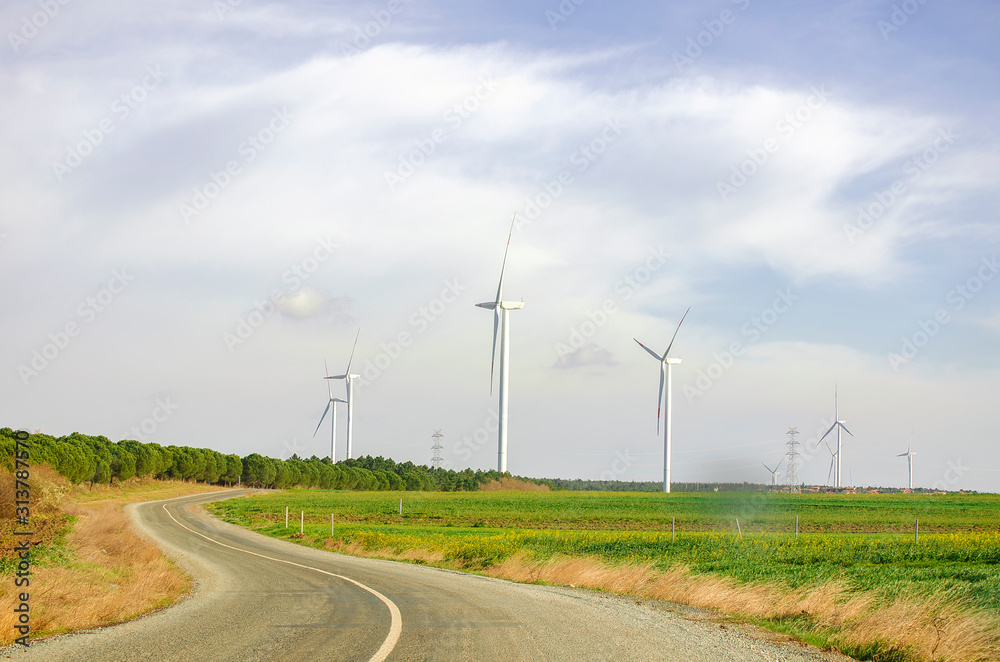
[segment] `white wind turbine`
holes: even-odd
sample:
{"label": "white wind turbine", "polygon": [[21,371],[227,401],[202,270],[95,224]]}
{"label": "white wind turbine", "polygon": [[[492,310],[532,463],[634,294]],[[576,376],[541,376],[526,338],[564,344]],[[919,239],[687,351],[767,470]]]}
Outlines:
{"label": "white wind turbine", "polygon": [[509,330],[508,315],[510,310],[523,308],[524,301],[506,301],[502,299],[502,287],[506,261],[516,216],[516,211],[512,222],[504,255],[496,297],[494,301],[479,303],[476,306],[494,311],[493,349],[491,355],[491,396],[492,392],[498,332],[500,336],[499,414],[498,429],[498,471],[506,473],[507,467],[508,378],[509,374]]}
{"label": "white wind turbine", "polygon": [[773,486],[777,485],[777,477],[779,474],[779,469],[784,459],[783,457],[776,466],[773,470],[765,464],[762,463],[768,471],[772,476],[772,481],[771,485]]}
{"label": "white wind turbine", "polygon": [[354,405],[353,388],[353,381],[362,375],[351,373],[351,367],[360,331],[359,329],[345,374],[325,377],[326,380],[341,379],[346,381],[347,425],[347,444],[346,455],[347,459],[352,459],[353,439],[353,409]]}
{"label": "white wind turbine", "polygon": [[908,488],[912,490],[913,486],[913,480],[912,457],[917,453],[911,450],[912,438],[911,434],[911,441],[908,445],[907,452],[902,454],[897,455],[897,457],[906,457],[908,464]]}
{"label": "white wind turbine", "polygon": [[846,428],[845,421],[839,420],[839,409],[837,388],[835,384],[835,421],[828,431],[821,437],[820,442],[836,428],[837,432],[836,472],[835,474],[836,482],[836,487],[842,487],[842,473],[841,469],[842,453],[842,436],[841,431],[847,432],[850,436],[854,435]]}
{"label": "white wind turbine", "polygon": [[671,405],[672,395],[672,366],[681,363],[681,358],[667,358],[679,329],[690,310],[690,306],[684,313],[666,350],[661,356],[634,338],[637,343],[660,363],[660,381],[658,398],[657,421],[657,431],[659,433],[660,407],[664,400],[664,386],[666,382],[665,413],[664,440],[664,477],[663,492],[670,493],[672,409]]}
{"label": "white wind turbine", "polygon": [[825,445],[831,455],[831,461],[828,473],[827,486],[831,485],[830,484],[830,479],[834,468],[836,463],[837,455],[830,447],[828,443]]}
{"label": "white wind turbine", "polygon": [[[332,407],[331,428],[331,463],[335,462],[336,415],[336,403],[346,403],[347,401],[333,396],[331,384],[327,380],[328,386],[329,400],[321,418],[313,435],[314,438],[326,416]],[[324,364],[326,375],[326,380],[330,379],[328,368],[325,359]]]}

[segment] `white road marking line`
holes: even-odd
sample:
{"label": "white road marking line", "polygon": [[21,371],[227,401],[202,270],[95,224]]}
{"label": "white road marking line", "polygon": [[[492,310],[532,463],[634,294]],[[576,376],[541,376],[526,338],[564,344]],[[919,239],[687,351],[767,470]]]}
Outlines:
{"label": "white road marking line", "polygon": [[280,563],[311,570],[346,581],[372,594],[384,603],[390,611],[391,619],[389,634],[375,654],[370,658],[369,662],[384,662],[396,645],[401,634],[402,626],[401,614],[397,606],[387,597],[375,590],[350,578],[306,565],[271,557],[222,543],[189,528],[174,518],[164,503],[162,507],[170,519],[186,530],[211,542],[223,547]]}

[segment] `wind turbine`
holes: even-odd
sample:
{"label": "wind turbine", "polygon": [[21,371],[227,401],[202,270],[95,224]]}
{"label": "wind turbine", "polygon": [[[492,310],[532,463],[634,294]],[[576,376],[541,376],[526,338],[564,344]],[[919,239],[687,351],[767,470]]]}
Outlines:
{"label": "wind turbine", "polygon": [[827,442],[826,446],[831,455],[831,461],[828,473],[827,486],[831,485],[830,484],[830,479],[833,472],[838,454],[833,451]]}
{"label": "wind turbine", "polygon": [[908,488],[912,490],[913,484],[912,457],[917,453],[911,450],[912,439],[908,446],[907,452],[902,454],[897,455],[897,457],[906,457],[908,465]]}
{"label": "wind turbine", "polygon": [[841,470],[842,450],[842,436],[841,431],[847,432],[850,436],[854,435],[845,427],[845,421],[839,420],[839,409],[837,388],[835,384],[835,421],[828,431],[821,437],[820,442],[836,428],[837,432],[836,472],[835,476],[836,480],[836,487],[842,487],[842,474]]}
{"label": "wind turbine", "polygon": [[359,329],[345,374],[325,377],[326,380],[338,379],[342,379],[346,381],[347,425],[347,444],[346,455],[347,459],[352,459],[353,439],[353,409],[354,405],[353,390],[353,381],[362,375],[351,373],[351,367],[360,331]]}
{"label": "wind turbine", "polygon": [[506,473],[507,467],[508,378],[509,374],[509,328],[508,317],[509,311],[523,308],[524,301],[506,301],[502,299],[502,287],[506,261],[516,216],[516,211],[512,222],[504,255],[496,297],[494,301],[479,303],[475,306],[494,311],[493,349],[491,355],[491,396],[492,392],[498,333],[500,337],[499,413],[498,430],[498,471]]}
{"label": "wind turbine", "polygon": [[680,364],[683,360],[676,358],[667,358],[680,327],[689,311],[690,307],[684,313],[666,350],[661,356],[634,338],[637,343],[660,363],[660,381],[658,398],[657,421],[657,430],[659,434],[660,408],[661,404],[664,400],[664,384],[666,383],[664,441],[664,475],[663,492],[670,493],[671,432],[672,426],[672,374],[671,370],[673,365]]}
{"label": "wind turbine", "polygon": [[[331,383],[327,381],[328,385],[329,399],[326,407],[313,435],[314,438],[326,416],[332,407],[331,428],[331,463],[335,462],[336,414],[336,403],[345,403],[348,401],[333,397]],[[329,373],[326,361],[324,359],[324,364],[326,375],[326,380],[330,379]]]}
{"label": "wind turbine", "polygon": [[773,470],[765,464],[762,463],[765,468],[771,473],[772,477],[772,481],[771,485],[776,487],[777,481],[777,477],[779,474],[778,470],[785,458],[782,458]]}

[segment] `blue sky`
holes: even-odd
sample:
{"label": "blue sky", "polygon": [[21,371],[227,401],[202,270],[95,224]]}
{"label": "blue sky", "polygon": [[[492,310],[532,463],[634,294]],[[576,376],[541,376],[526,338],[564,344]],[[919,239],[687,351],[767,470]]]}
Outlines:
{"label": "blue sky", "polygon": [[674,478],[681,481],[769,481],[761,462],[778,461],[789,425],[802,431],[804,480],[825,484],[830,454],[814,440],[832,422],[834,386],[839,384],[841,415],[855,435],[844,447],[844,476],[861,485],[904,485],[906,444],[913,440],[916,485],[997,491],[1000,448],[992,418],[1000,382],[1000,278],[996,278],[998,140],[997,9],[994,3],[887,2],[541,3],[161,1],[133,4],[9,2],[0,12],[4,123],[0,123],[0,256],[5,274],[0,400],[5,424],[60,434],[78,431],[282,457],[328,453],[328,431],[311,437],[326,400],[322,360],[342,371],[360,326],[356,365],[372,367],[356,395],[355,452],[427,463],[434,429],[445,432],[445,460],[457,468],[496,464],[489,379],[490,315],[472,305],[493,297],[511,213],[520,215],[507,266],[505,296],[526,301],[512,316],[509,469],[522,475],[657,480],[662,474],[662,441],[656,434],[657,367],[631,338],[662,351],[684,309],[693,307],[674,345]]}

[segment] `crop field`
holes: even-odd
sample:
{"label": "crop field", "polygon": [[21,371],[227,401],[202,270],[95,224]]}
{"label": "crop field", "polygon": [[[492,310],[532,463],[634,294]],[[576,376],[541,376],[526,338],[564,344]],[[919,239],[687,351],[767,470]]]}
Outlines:
{"label": "crop field", "polygon": [[[636,494],[575,492],[365,493],[297,490],[220,502],[211,507],[222,518],[269,535],[354,554],[400,559],[528,581],[572,584],[711,607],[826,646],[835,646],[863,660],[1000,659],[1000,495],[973,495],[721,493],[677,494]],[[909,617],[918,635],[900,636]],[[300,533],[300,513],[305,513],[304,533]]]}

